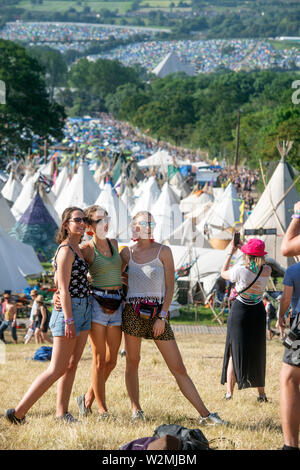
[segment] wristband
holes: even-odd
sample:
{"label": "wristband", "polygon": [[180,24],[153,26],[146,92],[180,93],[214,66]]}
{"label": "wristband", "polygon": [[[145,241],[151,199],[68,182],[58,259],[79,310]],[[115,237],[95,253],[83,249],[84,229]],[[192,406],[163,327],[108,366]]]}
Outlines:
{"label": "wristband", "polygon": [[63,323],[66,324],[70,324],[74,323],[74,322],[73,318],[70,318],[63,320]]}
{"label": "wristband", "polygon": [[296,214],[298,213],[294,214],[290,217],[293,219],[300,219],[300,213],[298,214]]}

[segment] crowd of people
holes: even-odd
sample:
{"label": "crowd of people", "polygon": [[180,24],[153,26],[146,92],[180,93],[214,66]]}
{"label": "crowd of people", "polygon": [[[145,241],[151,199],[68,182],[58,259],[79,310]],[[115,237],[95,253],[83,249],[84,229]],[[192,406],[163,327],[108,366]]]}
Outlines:
{"label": "crowd of people", "polygon": [[129,66],[136,62],[151,72],[170,52],[174,52],[179,56],[180,60],[194,66],[196,70],[205,73],[211,73],[221,66],[236,71],[242,66],[248,69],[266,69],[274,67],[289,69],[292,62],[299,66],[300,62],[300,55],[297,47],[277,49],[269,41],[252,39],[237,39],[225,40],[219,39],[201,40],[197,39],[189,40],[155,41],[155,31],[145,28],[129,28],[117,26],[89,24],[20,22],[10,22],[5,25],[0,34],[3,39],[17,40],[29,45],[47,45],[64,53],[70,49],[83,53],[95,40],[108,41],[113,37],[117,39],[126,39],[141,32],[149,37],[148,41],[133,43],[119,47],[101,55],[90,56],[92,59],[103,58],[116,59]]}
{"label": "crowd of people", "polygon": [[[169,310],[174,290],[174,261],[169,247],[156,242],[153,238],[155,222],[150,212],[142,211],[134,216],[131,223],[132,235],[135,244],[120,251],[116,240],[107,238],[110,219],[109,214],[100,206],[93,206],[83,210],[77,207],[67,207],[62,216],[62,223],[57,236],[58,247],[54,259],[56,291],[50,324],[53,340],[53,351],[50,365],[34,382],[17,405],[4,413],[8,421],[14,424],[24,424],[29,410],[53,384],[57,381],[57,396],[56,419],[68,423],[74,423],[78,420],[69,413],[68,407],[78,364],[89,336],[93,357],[90,387],[76,398],[80,416],[89,416],[94,400],[97,404],[99,420],[107,419],[109,413],[106,402],[105,385],[116,363],[123,333],[125,340],[126,361],[125,382],[132,409],[132,421],[145,419],[139,391],[139,367],[142,338],[153,340],[176,381],[181,392],[199,413],[199,424],[228,425],[219,415],[206,407],[185,367],[170,323]],[[237,292],[229,313],[221,383],[226,385],[225,400],[232,400],[235,384],[239,389],[258,388],[258,402],[268,402],[265,390],[266,358],[266,312],[263,300],[265,290],[272,271],[265,261],[265,246],[263,241],[252,237],[245,245],[231,243],[228,247],[228,255],[221,272],[222,279],[235,284]],[[284,355],[280,381],[280,406],[285,450],[298,449],[300,406],[299,393],[300,341],[291,336],[292,348],[287,344]],[[278,327],[283,331],[288,326],[285,315],[290,303],[292,307],[291,324],[296,332],[299,321],[298,304],[300,298],[299,267],[299,262],[287,269],[284,279],[284,289],[280,304]],[[293,219],[282,243],[282,252],[287,256],[300,254],[300,239],[299,232],[300,202],[295,205]],[[35,304],[32,318],[36,318],[39,336],[47,333],[47,314],[43,299],[33,290],[31,296]],[[10,326],[13,330],[16,319],[15,308],[6,294],[4,329]],[[230,259],[239,248],[245,255],[244,265],[230,266]],[[93,236],[91,240],[82,246],[81,242],[86,230]]]}

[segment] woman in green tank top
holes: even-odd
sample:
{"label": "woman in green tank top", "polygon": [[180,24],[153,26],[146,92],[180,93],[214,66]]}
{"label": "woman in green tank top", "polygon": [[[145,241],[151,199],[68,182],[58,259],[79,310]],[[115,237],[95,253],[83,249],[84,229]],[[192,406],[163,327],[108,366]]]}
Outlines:
{"label": "woman in green tank top", "polygon": [[[89,336],[93,354],[92,383],[89,389],[84,395],[77,397],[80,414],[85,415],[90,414],[92,403],[96,399],[98,405],[99,419],[103,419],[108,417],[105,393],[105,382],[116,365],[118,353],[121,341],[122,301],[122,296],[121,258],[118,251],[118,244],[116,240],[109,240],[107,236],[109,219],[107,212],[99,206],[91,206],[84,211],[88,221],[88,230],[93,237],[82,249],[83,256],[89,265],[90,284],[96,298],[92,297],[92,322]],[[102,302],[105,297],[105,305],[100,305],[96,299]]]}

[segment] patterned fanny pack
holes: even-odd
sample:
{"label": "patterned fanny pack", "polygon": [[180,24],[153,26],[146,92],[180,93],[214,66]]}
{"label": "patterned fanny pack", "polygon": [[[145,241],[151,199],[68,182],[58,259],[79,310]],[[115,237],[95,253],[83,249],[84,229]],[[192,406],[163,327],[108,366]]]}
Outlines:
{"label": "patterned fanny pack", "polygon": [[139,316],[144,319],[148,320],[155,317],[158,313],[160,313],[162,306],[162,304],[152,301],[144,300],[136,303],[134,309],[137,316]]}

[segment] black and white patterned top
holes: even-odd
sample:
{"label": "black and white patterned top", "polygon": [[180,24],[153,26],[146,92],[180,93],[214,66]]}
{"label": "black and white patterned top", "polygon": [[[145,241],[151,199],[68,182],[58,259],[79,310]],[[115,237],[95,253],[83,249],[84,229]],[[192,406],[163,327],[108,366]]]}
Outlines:
{"label": "black and white patterned top", "polygon": [[90,290],[87,276],[89,267],[88,263],[80,257],[70,245],[64,244],[66,245],[60,245],[57,250],[54,259],[53,263],[55,270],[57,269],[56,258],[58,252],[61,247],[67,246],[73,251],[75,258],[73,262],[69,286],[70,297],[77,297],[81,298],[89,296],[89,292]]}

